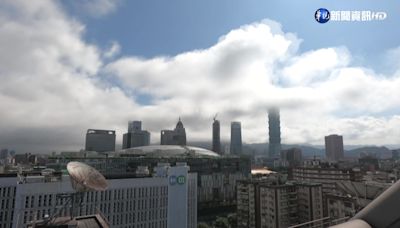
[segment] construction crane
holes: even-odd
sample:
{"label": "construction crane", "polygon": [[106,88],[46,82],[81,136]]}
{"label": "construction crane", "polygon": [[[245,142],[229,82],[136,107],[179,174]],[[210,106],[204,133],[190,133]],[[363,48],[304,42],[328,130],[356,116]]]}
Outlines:
{"label": "construction crane", "polygon": [[214,115],[213,119],[215,122],[218,114],[218,112]]}

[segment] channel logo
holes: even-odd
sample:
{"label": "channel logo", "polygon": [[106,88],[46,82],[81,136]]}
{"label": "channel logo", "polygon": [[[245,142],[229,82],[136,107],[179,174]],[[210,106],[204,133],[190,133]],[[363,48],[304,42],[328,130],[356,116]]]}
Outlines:
{"label": "channel logo", "polygon": [[331,16],[329,10],[328,10],[324,8],[318,8],[320,9],[316,10],[315,15],[314,14],[315,20],[319,23],[325,23],[329,21]]}
{"label": "channel logo", "polygon": [[171,185],[175,185],[177,184],[182,185],[186,183],[186,177],[182,175],[181,175],[177,177],[175,176],[170,176],[169,179],[169,184]]}

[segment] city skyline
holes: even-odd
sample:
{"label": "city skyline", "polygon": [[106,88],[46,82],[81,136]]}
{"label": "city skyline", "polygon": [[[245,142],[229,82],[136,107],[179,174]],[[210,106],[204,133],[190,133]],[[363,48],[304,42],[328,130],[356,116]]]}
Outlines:
{"label": "city skyline", "polygon": [[[84,134],[87,129],[113,129],[117,131],[116,143],[121,144],[127,121],[138,118],[146,124],[146,129],[154,136],[159,134],[160,129],[169,129],[179,115],[184,121],[189,141],[210,140],[210,127],[213,115],[218,111],[221,127],[221,141],[229,140],[229,122],[234,121],[242,122],[243,143],[267,143],[266,115],[268,106],[279,105],[281,112],[281,126],[282,144],[323,144],[324,136],[331,134],[341,134],[348,145],[378,145],[399,144],[400,133],[399,66],[394,60],[400,56],[400,43],[395,39],[397,32],[392,30],[393,22],[400,16],[392,12],[394,1],[383,7],[376,5],[371,1],[350,6],[361,9],[384,10],[388,11],[388,20],[376,23],[350,24],[330,23],[322,26],[315,22],[313,14],[323,2],[303,4],[301,13],[284,17],[270,12],[273,7],[282,8],[281,3],[275,3],[263,13],[257,11],[257,17],[248,17],[256,7],[251,4],[240,13],[243,17],[231,23],[219,19],[205,32],[202,43],[180,42],[180,39],[192,40],[183,30],[184,26],[191,27],[190,20],[183,20],[185,14],[176,19],[186,22],[182,27],[169,27],[162,17],[168,18],[168,11],[153,16],[158,19],[155,28],[170,28],[178,39],[172,39],[169,29],[160,30],[158,35],[145,29],[153,27],[138,23],[127,14],[123,18],[133,22],[133,27],[118,26],[122,23],[118,13],[129,9],[148,10],[150,6],[122,1],[108,8],[101,8],[101,2],[91,1],[103,10],[104,14],[95,16],[88,12],[78,10],[65,1],[51,2],[3,1],[0,5],[1,18],[0,45],[4,49],[0,64],[2,83],[0,87],[1,112],[0,125],[0,148],[12,148],[18,152],[43,152],[80,149],[84,143]],[[351,30],[362,36],[363,40],[347,37],[340,39],[322,35],[332,29],[339,35]],[[128,43],[125,38],[136,32],[149,38],[140,50],[135,47],[143,42],[133,39]],[[327,4],[326,8],[345,9],[351,7],[340,1],[337,5]],[[128,32],[104,30],[108,35],[99,35],[99,31],[112,27],[121,27]],[[304,23],[303,28],[296,28],[291,20],[299,16]],[[200,31],[204,30],[199,22],[201,15],[195,14],[193,24]],[[227,17],[231,17],[222,3],[216,7]],[[383,37],[387,37],[388,42],[375,42]],[[297,3],[287,10],[293,12]],[[163,40],[163,31],[168,39]],[[313,64],[317,60],[324,60],[317,64]],[[143,52],[148,46],[149,52]],[[370,34],[371,29],[377,32]]]}
{"label": "city skyline", "polygon": [[193,1],[67,0],[0,0],[0,227],[62,227],[66,226],[106,228],[120,227],[201,228],[219,228],[382,227],[400,227],[399,205],[400,199],[400,30],[396,29],[400,20],[400,1],[386,0],[384,4],[375,0],[296,1],[286,0],[273,1],[255,0],[250,1],[212,0]]}

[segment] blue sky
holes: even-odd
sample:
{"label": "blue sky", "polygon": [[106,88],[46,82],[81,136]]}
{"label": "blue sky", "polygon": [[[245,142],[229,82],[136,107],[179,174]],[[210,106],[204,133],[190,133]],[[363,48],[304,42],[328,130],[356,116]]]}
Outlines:
{"label": "blue sky", "polygon": [[[397,28],[400,20],[400,2],[391,0],[386,2],[368,0],[305,1],[293,1],[289,0],[277,1],[254,0],[244,1],[219,0],[189,1],[178,0],[166,1],[149,0],[145,1],[121,1],[116,11],[102,17],[91,17],[83,12],[69,1],[63,1],[71,13],[86,23],[86,36],[89,41],[104,46],[108,45],[110,41],[118,41],[122,47],[122,54],[141,56],[148,58],[163,55],[173,55],[190,50],[206,48],[216,43],[220,36],[235,28],[267,18],[280,22],[284,31],[295,33],[304,40],[299,50],[304,51],[325,47],[345,45],[354,55],[359,57],[358,61],[369,64],[376,64],[377,70],[382,70],[379,65],[382,52],[397,46],[400,32]],[[332,22],[325,24],[319,24],[314,21],[313,14],[320,6],[332,10],[363,10],[384,11],[388,13],[388,17],[385,21],[371,22]]]}

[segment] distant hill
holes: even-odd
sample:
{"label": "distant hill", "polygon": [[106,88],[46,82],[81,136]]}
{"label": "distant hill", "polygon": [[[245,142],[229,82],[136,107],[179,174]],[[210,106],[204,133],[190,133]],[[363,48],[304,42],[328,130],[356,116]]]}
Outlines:
{"label": "distant hill", "polygon": [[[361,153],[372,154],[370,155],[376,154],[380,158],[391,158],[392,152],[388,147],[384,146],[357,145],[356,145],[345,145],[345,157],[358,158]],[[315,156],[323,158],[325,157],[325,150],[324,145],[297,144],[296,144],[282,144],[282,149],[287,149],[295,147],[300,148],[304,157],[311,157]],[[268,153],[268,143],[255,143],[251,144],[243,144],[243,153],[246,154],[264,155]],[[188,145],[195,146],[211,150],[211,142],[189,142]],[[230,146],[228,141],[225,141],[221,142],[222,146],[226,145]],[[395,146],[389,146],[392,148]]]}
{"label": "distant hill", "polygon": [[[308,157],[316,156],[323,157],[325,156],[325,150],[323,149],[317,148],[320,146],[303,145],[299,145],[283,144],[281,149],[287,149],[295,147],[299,148],[302,150],[303,156]],[[264,155],[268,153],[268,148],[269,144],[267,143],[254,143],[252,144],[243,144],[243,153],[246,154]],[[211,149],[211,142],[188,142],[188,145],[193,146],[199,147],[207,149]],[[227,145],[229,146],[229,142],[221,142],[222,146]]]}
{"label": "distant hill", "polygon": [[384,146],[379,147],[377,146],[367,146],[359,148],[358,148],[346,151],[345,154],[345,156],[350,157],[360,157],[360,154],[365,153],[365,154],[374,155],[378,157],[379,158],[391,158],[392,156],[392,151],[386,147]]}
{"label": "distant hill", "polygon": [[[324,157],[325,151],[326,150],[322,149],[312,146],[308,145],[296,144],[282,144],[282,148],[283,150],[295,147],[301,149],[304,157],[311,157],[315,156],[320,157]],[[268,143],[259,143],[255,144],[245,144],[245,147],[247,147],[251,149],[255,152],[255,154],[261,155],[262,154],[267,154],[269,145]]]}

